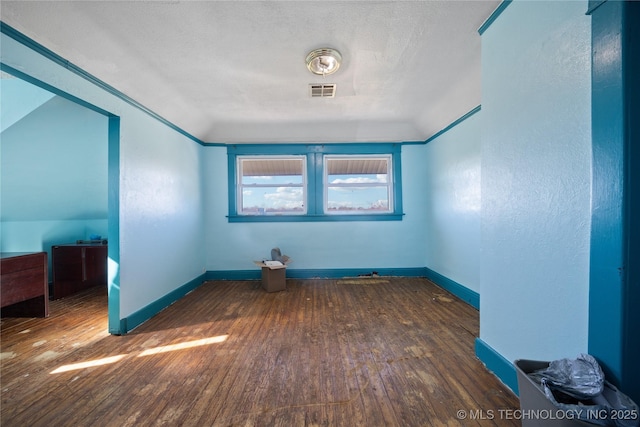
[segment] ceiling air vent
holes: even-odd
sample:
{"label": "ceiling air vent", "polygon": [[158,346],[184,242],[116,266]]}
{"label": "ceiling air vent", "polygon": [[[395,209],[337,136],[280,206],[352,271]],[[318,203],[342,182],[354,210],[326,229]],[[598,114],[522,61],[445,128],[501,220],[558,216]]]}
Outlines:
{"label": "ceiling air vent", "polygon": [[311,97],[327,97],[331,98],[335,97],[336,84],[309,84],[310,94]]}

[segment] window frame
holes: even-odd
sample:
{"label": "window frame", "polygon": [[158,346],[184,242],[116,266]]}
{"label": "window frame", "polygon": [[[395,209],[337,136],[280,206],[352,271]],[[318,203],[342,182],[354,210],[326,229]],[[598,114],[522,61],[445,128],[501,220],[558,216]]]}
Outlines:
{"label": "window frame", "polygon": [[[323,210],[326,215],[381,215],[393,213],[394,207],[393,203],[394,195],[393,162],[393,154],[325,154],[323,157]],[[387,182],[368,183],[336,184],[329,183],[328,162],[331,160],[365,160],[367,159],[385,159],[387,164],[386,172]],[[331,211],[329,204],[329,192],[330,188],[356,188],[358,187],[386,187],[388,206],[387,210],[383,211],[366,211],[365,213],[356,210],[352,211]]]}
{"label": "window frame", "polygon": [[[401,221],[404,215],[402,211],[401,152],[401,143],[339,143],[335,144],[240,144],[227,146],[228,164],[228,213],[227,217],[229,222],[306,222],[329,221]],[[306,156],[306,214],[285,214],[251,215],[238,213],[238,172],[237,160],[239,156],[273,157]],[[386,155],[390,156],[391,179],[392,183],[391,187],[392,193],[389,212],[381,213],[325,213],[325,206],[324,157],[332,155],[363,157],[374,155]]]}
{"label": "window frame", "polygon": [[[271,213],[264,213],[263,215],[273,216],[276,215],[306,215],[308,207],[306,202],[308,193],[307,182],[307,171],[306,156],[300,155],[238,155],[236,158],[236,168],[237,172],[236,179],[236,197],[237,203],[236,205],[237,215],[246,216],[259,216],[251,213],[245,213],[243,204],[244,200],[243,196],[245,188],[275,188],[279,187],[298,188],[302,188],[302,204],[303,208],[301,212],[293,212],[285,214]],[[302,161],[302,170],[301,174],[302,180],[302,184],[274,184],[270,185],[266,184],[243,184],[242,175],[243,171],[242,166],[242,161],[245,160],[253,161],[262,159],[267,160],[294,160],[298,159]]]}

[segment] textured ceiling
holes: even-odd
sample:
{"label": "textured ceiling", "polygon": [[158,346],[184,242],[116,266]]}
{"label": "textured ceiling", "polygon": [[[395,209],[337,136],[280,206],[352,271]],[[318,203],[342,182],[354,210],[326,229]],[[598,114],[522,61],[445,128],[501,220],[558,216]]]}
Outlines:
{"label": "textured ceiling", "polygon": [[[480,104],[480,37],[477,31],[500,1],[87,1],[2,1],[1,20],[205,142],[339,142],[412,141],[425,140]],[[336,74],[326,77],[311,75],[303,62],[310,49],[332,46],[342,53],[343,63]],[[310,98],[309,83],[337,83],[336,98]]]}

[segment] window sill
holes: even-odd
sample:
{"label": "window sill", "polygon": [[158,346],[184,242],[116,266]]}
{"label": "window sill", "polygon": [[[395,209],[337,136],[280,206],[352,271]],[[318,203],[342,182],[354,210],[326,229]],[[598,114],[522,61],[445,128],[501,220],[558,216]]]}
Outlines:
{"label": "window sill", "polygon": [[402,221],[404,214],[394,214],[360,214],[338,215],[231,215],[227,216],[228,222],[233,223],[240,222],[244,223],[249,222],[335,222],[358,221]]}

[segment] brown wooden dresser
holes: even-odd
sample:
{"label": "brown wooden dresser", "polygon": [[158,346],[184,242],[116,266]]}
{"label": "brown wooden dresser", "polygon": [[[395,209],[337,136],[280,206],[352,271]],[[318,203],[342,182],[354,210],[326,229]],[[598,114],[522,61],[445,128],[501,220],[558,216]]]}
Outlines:
{"label": "brown wooden dresser", "polygon": [[107,284],[107,267],[108,245],[102,242],[94,243],[81,243],[56,245],[52,247],[53,282],[52,299],[58,299],[81,291],[91,287]]}
{"label": "brown wooden dresser", "polygon": [[0,287],[1,313],[2,317],[49,317],[48,269],[47,252],[9,252],[0,254],[1,261],[0,268]]}

